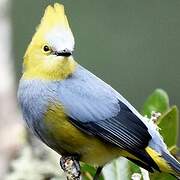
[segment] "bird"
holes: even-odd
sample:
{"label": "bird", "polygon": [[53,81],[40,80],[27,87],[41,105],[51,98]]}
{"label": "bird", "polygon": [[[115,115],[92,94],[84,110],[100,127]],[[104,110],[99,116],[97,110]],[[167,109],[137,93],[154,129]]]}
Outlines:
{"label": "bird", "polygon": [[24,56],[22,76],[19,83],[18,94],[18,99],[24,120],[33,133],[49,147],[64,157],[72,156],[76,157],[80,161],[99,167],[99,172],[103,166],[120,156],[124,157],[150,172],[156,171],[169,173],[177,177],[180,177],[180,163],[171,155],[158,130],[156,125],[146,117],[142,116],[123,96],[102,80],[82,66],[74,59],[73,54],[75,42],[74,37],[68,22],[63,5],[58,3],[46,7],[44,14],[38,27],[26,51]]}

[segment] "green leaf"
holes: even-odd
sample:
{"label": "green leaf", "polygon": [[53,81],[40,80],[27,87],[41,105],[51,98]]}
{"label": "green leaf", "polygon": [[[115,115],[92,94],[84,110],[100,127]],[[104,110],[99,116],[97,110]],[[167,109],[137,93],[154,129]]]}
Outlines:
{"label": "green leaf", "polygon": [[172,146],[168,148],[170,152],[173,156],[178,156],[176,155],[180,153],[180,149],[175,145],[173,146]]}
{"label": "green leaf", "polygon": [[[176,106],[173,106],[165,113],[160,117],[158,121],[158,125],[161,129],[160,132],[163,137],[165,142],[169,148],[170,152],[175,154],[178,150],[178,149],[176,146],[178,131],[178,110]],[[158,172],[151,174],[151,176],[150,176],[152,180],[175,180],[176,178],[166,173],[156,173]]]}
{"label": "green leaf", "polygon": [[150,179],[153,180],[176,180],[176,178],[171,175],[166,173],[161,173],[157,172],[155,173],[150,173]]}
{"label": "green leaf", "polygon": [[132,175],[135,173],[140,173],[141,175],[141,172],[139,166],[130,161],[128,161],[128,164],[129,168],[128,166],[129,173],[128,171],[129,179],[131,179]]}
{"label": "green leaf", "polygon": [[[92,180],[95,175],[96,171],[96,167],[95,169],[94,167],[84,163],[82,163],[81,166],[81,171],[83,179],[84,180]],[[99,180],[104,180],[103,176],[101,175],[99,178]]]}
{"label": "green leaf", "polygon": [[138,166],[132,162],[128,160],[125,158],[121,157],[109,164],[104,167],[103,170],[104,179],[107,180],[111,179],[112,180],[127,180],[131,179],[132,175],[135,173],[140,173],[141,175],[141,171],[139,167],[140,166]]}
{"label": "green leaf", "polygon": [[176,145],[177,141],[178,129],[178,110],[176,106],[171,107],[165,114],[164,114],[160,117],[158,121],[158,125],[161,130],[160,129],[160,133],[163,137],[165,142],[169,148]]}
{"label": "green leaf", "polygon": [[119,158],[115,160],[111,163],[107,165],[103,168],[103,172],[104,178],[106,180],[129,180],[128,173],[129,175],[128,168],[128,162],[130,162],[126,159],[122,157],[120,158]]}
{"label": "green leaf", "polygon": [[178,161],[180,161],[180,148],[175,145],[175,146],[170,147],[169,150],[172,155],[175,156]]}
{"label": "green leaf", "polygon": [[[177,149],[176,146],[178,131],[178,110],[176,106],[174,106],[170,108],[169,105],[169,99],[167,94],[164,90],[160,89],[156,89],[148,98],[144,104],[142,112],[143,115],[148,115],[146,116],[151,117],[152,110],[153,111],[162,113],[162,115],[159,119],[157,123],[161,130],[160,131],[160,132],[163,137],[165,142],[171,151],[175,153]],[[175,180],[176,178],[166,173],[159,173],[155,172],[157,173],[150,174],[150,179],[153,180]]]}
{"label": "green leaf", "polygon": [[147,99],[143,106],[142,113],[144,115],[148,115],[146,116],[151,117],[151,112],[153,111],[162,113],[166,112],[169,108],[169,99],[167,94],[164,90],[160,89],[156,89]]}

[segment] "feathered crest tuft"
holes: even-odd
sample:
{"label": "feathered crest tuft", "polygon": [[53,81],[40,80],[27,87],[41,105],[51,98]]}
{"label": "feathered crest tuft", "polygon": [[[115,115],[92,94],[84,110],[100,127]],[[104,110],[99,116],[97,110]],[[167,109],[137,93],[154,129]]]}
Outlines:
{"label": "feathered crest tuft", "polygon": [[56,3],[55,2],[54,6],[49,5],[46,9],[44,15],[41,20],[41,22],[37,29],[37,31],[33,39],[37,39],[42,37],[43,36],[52,29],[57,26],[61,27],[66,30],[71,32],[67,18],[65,14],[64,7],[63,5]]}
{"label": "feathered crest tuft", "polygon": [[64,10],[64,6],[60,4],[56,3],[55,2],[54,7],[50,5],[46,8],[44,15],[41,21],[41,25],[39,26],[46,26],[47,24],[48,28],[50,25],[51,27],[55,25],[59,25],[64,27],[69,28],[69,26]]}

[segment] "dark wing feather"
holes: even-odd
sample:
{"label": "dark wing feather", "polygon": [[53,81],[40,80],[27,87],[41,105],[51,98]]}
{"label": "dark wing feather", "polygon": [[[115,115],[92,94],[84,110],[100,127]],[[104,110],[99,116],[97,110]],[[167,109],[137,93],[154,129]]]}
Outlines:
{"label": "dark wing feather", "polygon": [[92,134],[100,137],[122,148],[129,149],[135,149],[133,148],[143,149],[147,147],[148,143],[151,138],[147,128],[144,124],[137,116],[133,114],[131,110],[121,102],[119,101],[120,110],[117,116],[111,118],[98,121],[88,121],[84,122],[80,121],[77,119],[71,119],[76,126],[77,126],[87,133],[91,133]]}
{"label": "dark wing feather", "polygon": [[94,135],[110,143],[118,146],[121,148],[126,150],[132,154],[136,156],[144,162],[144,167],[146,167],[147,166],[149,171],[153,171],[152,167],[158,170],[160,170],[152,159],[146,152],[144,149],[148,146],[149,141],[151,137],[146,126],[144,124],[126,105],[119,101],[120,110],[117,116],[99,121],[94,121],[84,122],[76,120],[71,118],[71,120],[75,125],[86,133]]}
{"label": "dark wing feather", "polygon": [[58,92],[59,98],[63,106],[66,113],[69,117],[70,121],[77,127],[86,133],[96,136],[102,140],[124,149],[132,154],[142,160],[150,166],[155,167],[155,163],[146,152],[145,149],[151,139],[151,135],[149,134],[148,129],[141,119],[139,119],[140,115],[137,115],[135,110],[123,97],[104,82],[82,67],[78,66],[74,74],[69,78],[64,81],[58,83]]}

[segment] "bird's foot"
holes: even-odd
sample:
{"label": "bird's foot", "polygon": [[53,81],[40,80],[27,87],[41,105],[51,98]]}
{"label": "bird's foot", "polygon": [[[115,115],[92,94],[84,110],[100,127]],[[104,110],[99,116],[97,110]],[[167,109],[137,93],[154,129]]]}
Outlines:
{"label": "bird's foot", "polygon": [[80,174],[81,174],[80,170],[80,166],[77,156],[62,156],[60,159],[60,165],[63,170],[66,174],[68,180],[80,180],[81,178]]}

